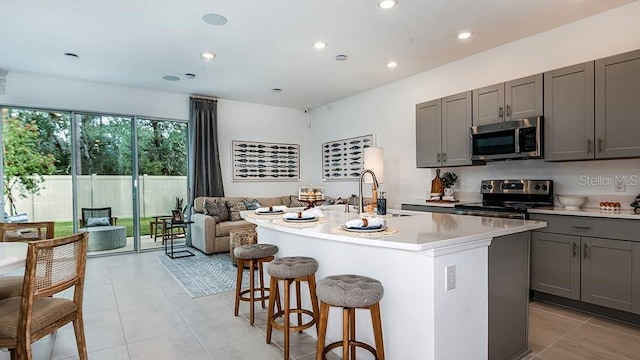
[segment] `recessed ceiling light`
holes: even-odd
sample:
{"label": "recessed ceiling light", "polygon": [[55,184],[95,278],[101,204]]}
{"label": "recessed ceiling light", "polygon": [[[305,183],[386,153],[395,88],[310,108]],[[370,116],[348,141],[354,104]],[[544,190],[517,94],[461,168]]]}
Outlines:
{"label": "recessed ceiling light", "polygon": [[171,75],[165,75],[167,76],[163,76],[163,79],[167,81],[178,81],[180,80],[179,77]]}
{"label": "recessed ceiling light", "polygon": [[274,88],[273,87],[272,92],[277,93],[281,93],[282,91],[282,89],[278,88]]}
{"label": "recessed ceiling light", "polygon": [[346,61],[348,58],[348,56],[346,55],[340,54],[335,57],[336,61]]}
{"label": "recessed ceiling light", "polygon": [[463,32],[457,35],[458,39],[462,39],[461,40],[470,38],[472,35],[472,33],[470,32]]}
{"label": "recessed ceiling light", "polygon": [[212,25],[221,26],[219,25],[224,25],[227,23],[227,19],[223,16],[218,14],[212,13],[208,14],[205,14],[202,18],[205,23]]}
{"label": "recessed ceiling light", "polygon": [[79,55],[78,55],[74,53],[66,52],[68,53],[64,53],[65,56],[75,58],[79,58]]}
{"label": "recessed ceiling light", "polygon": [[388,62],[386,66],[389,68],[394,68],[398,66],[398,63],[394,61],[389,61],[391,62]]}
{"label": "recessed ceiling light", "polygon": [[378,6],[383,9],[390,9],[397,5],[398,0],[378,0]]}
{"label": "recessed ceiling light", "polygon": [[317,42],[313,44],[314,48],[318,49],[322,49],[326,47],[328,45],[324,42]]}
{"label": "recessed ceiling light", "polygon": [[215,58],[215,54],[207,52],[203,52],[205,53],[202,53],[202,57],[208,60],[210,60],[214,58]]}
{"label": "recessed ceiling light", "polygon": [[188,73],[184,74],[185,78],[189,79],[193,79],[197,76],[196,75],[191,73]]}

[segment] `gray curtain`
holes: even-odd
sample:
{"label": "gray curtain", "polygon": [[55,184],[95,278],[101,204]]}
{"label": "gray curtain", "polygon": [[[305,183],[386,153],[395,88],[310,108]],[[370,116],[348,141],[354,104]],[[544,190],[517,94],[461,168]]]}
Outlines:
{"label": "gray curtain", "polygon": [[193,165],[192,190],[189,201],[193,204],[193,199],[200,196],[224,196],[223,184],[218,147],[217,120],[217,101],[213,99],[191,97],[190,102],[190,112],[192,157]]}

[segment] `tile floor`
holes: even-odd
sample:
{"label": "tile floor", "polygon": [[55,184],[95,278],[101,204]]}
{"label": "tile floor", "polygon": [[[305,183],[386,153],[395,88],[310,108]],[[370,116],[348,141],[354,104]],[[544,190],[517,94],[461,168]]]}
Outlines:
{"label": "tile floor", "polygon": [[[265,311],[258,312],[255,327],[248,324],[248,304],[241,307],[242,317],[233,317],[233,291],[192,300],[157,260],[158,252],[88,259],[85,292],[85,331],[90,360],[146,359],[231,360],[245,359],[282,360],[282,336],[280,331],[274,331],[275,344],[265,344]],[[525,360],[583,360],[592,359],[605,360],[640,359],[640,328],[611,321],[539,302],[530,304],[530,347],[532,352]],[[72,325],[67,325],[55,335],[42,339],[34,344],[34,360],[78,359]],[[292,337],[291,359],[310,360],[315,359],[315,341],[308,335],[294,333]],[[9,360],[8,352],[0,352],[0,360]],[[340,358],[332,355],[329,360]]]}

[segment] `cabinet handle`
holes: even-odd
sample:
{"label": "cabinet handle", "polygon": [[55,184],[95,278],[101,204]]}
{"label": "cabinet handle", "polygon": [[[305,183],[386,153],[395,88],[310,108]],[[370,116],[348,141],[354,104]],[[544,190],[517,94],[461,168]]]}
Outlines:
{"label": "cabinet handle", "polygon": [[510,105],[506,105],[506,116],[509,118],[511,118],[512,112],[511,107]]}
{"label": "cabinet handle", "polygon": [[587,139],[587,154],[591,153],[591,139]]}
{"label": "cabinet handle", "polygon": [[504,111],[502,106],[499,106],[499,119],[502,119],[504,115]]}
{"label": "cabinet handle", "polygon": [[573,242],[572,245],[573,243],[573,257],[575,257],[579,254],[578,253],[577,243]]}
{"label": "cabinet handle", "polygon": [[598,151],[599,153],[602,152],[603,145],[603,141],[600,137],[598,140]]}
{"label": "cabinet handle", "polygon": [[581,229],[588,229],[591,227],[587,225],[570,225],[571,227]]}
{"label": "cabinet handle", "polygon": [[588,247],[586,243],[583,246],[584,254],[583,252],[584,259],[587,259],[588,257]]}
{"label": "cabinet handle", "polygon": [[441,154],[439,153],[437,153],[437,161],[439,162],[441,159]]}

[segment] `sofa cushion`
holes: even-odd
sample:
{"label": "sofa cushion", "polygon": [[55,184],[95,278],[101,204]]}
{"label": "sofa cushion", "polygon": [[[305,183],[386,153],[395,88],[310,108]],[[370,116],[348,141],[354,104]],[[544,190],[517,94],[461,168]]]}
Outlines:
{"label": "sofa cushion", "polygon": [[216,224],[216,237],[220,237],[229,236],[229,232],[236,229],[243,228],[255,228],[255,225],[249,222],[244,220],[238,221],[227,221]]}
{"label": "sofa cushion", "polygon": [[230,220],[229,212],[227,208],[226,201],[220,198],[206,198],[203,203],[204,207],[204,213],[207,215],[213,216],[218,218],[218,222],[222,222]]}
{"label": "sofa cushion", "polygon": [[261,207],[261,205],[258,200],[254,198],[255,199],[245,199],[244,198],[243,203],[245,206],[246,210],[254,210],[260,207]]}
{"label": "sofa cushion", "polygon": [[243,219],[240,215],[240,211],[242,211],[247,210],[247,209],[244,202],[242,201],[232,201],[228,200],[226,203],[230,213],[230,221],[238,221]]}
{"label": "sofa cushion", "polygon": [[281,205],[285,205],[289,205],[288,201],[287,203],[283,202],[282,197],[268,197],[264,198],[257,198],[262,207],[276,206]]}
{"label": "sofa cushion", "polygon": [[307,205],[304,203],[299,201],[297,195],[290,195],[288,201],[289,199],[289,204],[286,204],[290,207],[304,207]]}

